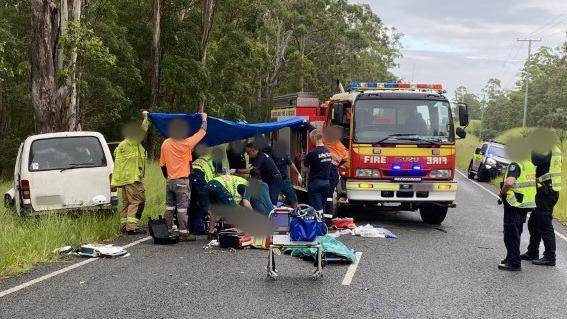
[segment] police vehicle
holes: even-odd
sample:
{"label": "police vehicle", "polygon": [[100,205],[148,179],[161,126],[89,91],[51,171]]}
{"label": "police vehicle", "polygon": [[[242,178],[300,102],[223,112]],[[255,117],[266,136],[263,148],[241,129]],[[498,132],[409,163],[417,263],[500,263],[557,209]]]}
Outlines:
{"label": "police vehicle", "polygon": [[506,153],[506,144],[491,140],[482,142],[476,150],[468,166],[468,178],[473,179],[476,175],[477,181],[486,182],[504,173],[507,167],[511,162]]}

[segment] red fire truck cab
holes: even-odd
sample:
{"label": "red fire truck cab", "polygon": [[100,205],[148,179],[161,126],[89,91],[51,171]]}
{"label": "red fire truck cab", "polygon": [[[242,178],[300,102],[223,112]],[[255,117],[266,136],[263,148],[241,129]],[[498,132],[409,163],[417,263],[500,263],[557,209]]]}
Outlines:
{"label": "red fire truck cab", "polygon": [[[445,96],[442,86],[438,84],[372,83],[355,82],[350,85],[348,92],[336,94],[326,104],[329,110],[325,125],[339,125],[345,130],[343,142],[349,151],[349,161],[339,168],[341,180],[337,188],[336,200],[338,212],[344,212],[350,205],[357,204],[371,205],[381,208],[415,211],[419,209],[423,222],[433,224],[440,224],[445,218],[449,207],[454,207],[457,188],[455,177],[455,160],[456,156],[455,135],[462,137],[466,135],[463,128],[455,128],[451,104]],[[468,125],[467,104],[458,104],[460,126]]]}

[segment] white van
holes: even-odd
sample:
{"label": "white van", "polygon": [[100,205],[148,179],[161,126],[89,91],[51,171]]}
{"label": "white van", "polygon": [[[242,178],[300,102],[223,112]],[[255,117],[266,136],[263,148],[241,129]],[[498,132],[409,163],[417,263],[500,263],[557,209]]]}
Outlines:
{"label": "white van", "polygon": [[14,206],[19,215],[35,215],[50,211],[90,209],[115,209],[118,203],[117,190],[110,186],[111,175],[113,170],[113,158],[103,135],[97,132],[60,132],[29,136],[20,146],[17,157],[14,174],[14,187],[5,194],[5,204]]}

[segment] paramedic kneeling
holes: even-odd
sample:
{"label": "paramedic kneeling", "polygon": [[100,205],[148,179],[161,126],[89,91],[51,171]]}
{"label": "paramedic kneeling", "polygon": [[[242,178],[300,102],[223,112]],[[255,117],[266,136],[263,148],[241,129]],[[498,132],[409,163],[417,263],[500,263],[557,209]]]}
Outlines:
{"label": "paramedic kneeling", "polygon": [[324,212],[324,208],[329,186],[329,184],[332,156],[329,150],[323,145],[323,136],[320,130],[316,129],[310,132],[310,137],[311,141],[316,147],[307,154],[304,160],[304,171],[308,171],[308,195],[309,205],[311,206],[317,211],[324,214],[327,225],[329,225],[332,218],[331,212]]}

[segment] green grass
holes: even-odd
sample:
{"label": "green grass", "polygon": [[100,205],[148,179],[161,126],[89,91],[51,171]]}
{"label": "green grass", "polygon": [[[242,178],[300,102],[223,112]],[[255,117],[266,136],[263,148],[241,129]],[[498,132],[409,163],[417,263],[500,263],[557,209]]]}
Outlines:
{"label": "green grass", "polygon": [[464,172],[466,172],[475,150],[479,144],[479,139],[475,136],[471,134],[467,134],[466,138],[457,140],[456,145],[457,143],[457,149],[456,164],[457,168]]}
{"label": "green grass", "polygon": [[[26,271],[39,264],[60,259],[59,255],[52,253],[54,249],[66,245],[78,246],[85,243],[98,243],[110,240],[120,235],[119,214],[103,214],[95,212],[49,214],[36,217],[20,217],[12,210],[2,207],[0,209],[0,278],[17,274]],[[147,200],[143,220],[144,225],[149,216],[163,215],[164,203],[165,183],[158,165],[152,163],[148,168],[145,182]],[[2,193],[11,187],[9,182],[0,183],[0,189]]]}
{"label": "green grass", "polygon": [[[457,156],[456,163],[457,167],[463,171],[466,171],[475,149],[478,146],[479,142],[478,138],[471,134],[468,134],[466,138],[457,141]],[[554,217],[556,218],[564,224],[567,224],[567,165],[563,165],[562,184],[565,185],[561,190],[559,201],[554,210]],[[495,139],[497,140],[505,142],[509,137],[527,133],[522,128],[516,128],[502,133]],[[564,161],[567,161],[567,144],[564,144],[562,149]],[[494,185],[498,186],[501,181],[497,179],[492,181]]]}

